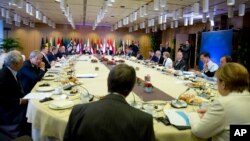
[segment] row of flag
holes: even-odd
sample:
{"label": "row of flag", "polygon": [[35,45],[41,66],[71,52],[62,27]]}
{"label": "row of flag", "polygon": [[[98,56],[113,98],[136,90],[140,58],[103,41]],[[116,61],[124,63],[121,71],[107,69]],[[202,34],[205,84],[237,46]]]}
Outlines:
{"label": "row of flag", "polygon": [[84,52],[88,52],[96,55],[97,51],[101,51],[104,53],[112,51],[115,54],[118,48],[122,48],[122,51],[125,52],[125,48],[126,44],[127,46],[131,45],[131,40],[122,40],[118,41],[110,39],[91,39],[91,41],[88,37],[88,39],[84,39],[70,38],[59,38],[58,37],[57,42],[55,38],[50,38],[49,41],[47,37],[41,39],[41,45],[45,45],[47,47],[56,46],[58,47],[65,46],[66,50],[69,51],[73,50],[76,52],[74,53],[80,54]]}

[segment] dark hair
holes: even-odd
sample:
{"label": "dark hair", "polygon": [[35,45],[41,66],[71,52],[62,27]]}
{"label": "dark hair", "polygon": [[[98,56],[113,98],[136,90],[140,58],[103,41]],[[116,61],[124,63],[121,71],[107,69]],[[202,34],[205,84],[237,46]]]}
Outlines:
{"label": "dark hair", "polygon": [[205,58],[206,57],[210,58],[210,54],[207,52],[203,52],[199,55],[201,56],[202,54]]}
{"label": "dark hair", "polygon": [[43,44],[42,46],[41,44],[40,51],[41,51],[47,47]]}
{"label": "dark hair", "polygon": [[125,96],[127,96],[132,90],[134,86],[136,79],[136,73],[133,67],[129,66],[125,64],[120,64],[116,66],[110,71],[108,78],[108,90],[110,93],[115,92],[116,92]]}
{"label": "dark hair", "polygon": [[57,49],[57,47],[53,46],[51,49],[51,51],[53,51]]}
{"label": "dark hair", "polygon": [[231,56],[222,56],[226,58],[225,59],[227,63],[232,62],[232,60]]}

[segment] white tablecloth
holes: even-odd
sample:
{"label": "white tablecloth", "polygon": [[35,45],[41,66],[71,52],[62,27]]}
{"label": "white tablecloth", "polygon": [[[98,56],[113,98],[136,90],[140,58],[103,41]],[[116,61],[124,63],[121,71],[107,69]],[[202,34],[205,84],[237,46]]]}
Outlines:
{"label": "white tablecloth", "polygon": [[[41,103],[37,100],[30,100],[28,106],[27,114],[28,122],[32,123],[33,135],[33,141],[52,140],[62,140],[69,116],[71,109],[61,110],[53,110],[47,107],[51,101],[43,103]],[[89,56],[81,56],[80,61],[77,61],[75,66],[76,74],[93,73],[99,74],[96,78],[79,78],[85,88],[87,88],[90,93],[96,96],[103,96],[107,94],[107,80],[109,69],[100,62],[96,63],[91,63]],[[139,71],[136,71],[138,78],[139,76],[142,80],[148,73],[151,77],[151,81],[154,86],[165,92],[175,98],[179,97],[179,94],[186,90],[187,87],[181,83],[181,81],[172,76],[165,75],[161,72],[156,70],[134,62],[126,60],[125,63],[135,67],[139,67]],[[191,141],[200,140],[192,135],[190,130],[179,130],[172,126],[166,126],[160,122],[154,120],[154,127],[155,133],[157,140],[181,141],[183,140],[187,141]],[[80,102],[78,95],[69,97],[76,104]],[[61,86],[56,82],[47,80],[47,82],[56,87]],[[126,99],[128,102],[133,101],[133,96],[131,93]],[[183,109],[189,111],[194,111],[194,108],[190,107],[189,109]],[[34,92],[38,85],[46,80],[44,80],[36,85],[33,90]],[[140,101],[140,97],[135,96],[136,101]],[[99,71],[95,71],[95,67],[99,67]],[[59,98],[59,96],[54,96],[55,99]],[[163,114],[161,111],[159,115]],[[168,104],[169,108],[171,108]]]}

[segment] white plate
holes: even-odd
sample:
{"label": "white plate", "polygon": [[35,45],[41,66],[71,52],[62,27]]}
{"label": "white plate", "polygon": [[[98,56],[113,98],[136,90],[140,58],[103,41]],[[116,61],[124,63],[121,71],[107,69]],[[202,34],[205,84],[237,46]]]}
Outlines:
{"label": "white plate", "polygon": [[50,87],[38,87],[37,86],[36,91],[41,92],[47,92],[52,91],[56,88],[52,87],[48,86]]}
{"label": "white plate", "polygon": [[49,106],[49,108],[56,110],[58,110],[70,108],[74,106],[74,102],[69,100],[59,100],[51,102],[48,106]]}
{"label": "white plate", "polygon": [[55,76],[47,77],[45,76],[44,75],[43,80],[54,80],[55,78]]}

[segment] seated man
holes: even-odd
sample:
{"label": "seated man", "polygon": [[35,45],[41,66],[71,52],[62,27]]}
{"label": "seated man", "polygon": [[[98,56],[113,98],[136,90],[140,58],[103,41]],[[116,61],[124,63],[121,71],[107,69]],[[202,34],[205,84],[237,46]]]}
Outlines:
{"label": "seated man", "polygon": [[48,49],[49,48],[44,45],[42,45],[40,51],[41,49],[41,52],[43,56],[42,55],[42,60],[45,64],[45,66],[46,72],[48,68],[51,68],[51,65],[49,60],[47,56],[49,51]]}
{"label": "seated man", "polygon": [[181,51],[180,51],[178,52],[177,53],[176,60],[173,65],[173,68],[176,70],[183,70],[181,71],[186,70],[187,66],[186,68],[186,63],[184,59],[183,61],[183,55]]}
{"label": "seated man", "polygon": [[158,63],[159,61],[159,59],[155,54],[153,50],[150,50],[149,53],[150,57],[149,60],[150,62],[154,62]]}
{"label": "seated man", "polygon": [[52,61],[57,61],[57,59],[56,55],[58,51],[57,47],[54,46],[51,48],[51,52],[48,52],[47,57],[50,63],[54,62]]}
{"label": "seated man", "polygon": [[31,127],[27,122],[26,116],[26,112],[28,100],[22,99],[25,95],[20,84],[19,78],[16,75],[18,70],[22,67],[23,61],[23,59],[20,52],[15,50],[9,52],[6,56],[4,60],[4,66],[0,71],[0,88],[1,92],[0,97],[0,133],[1,133],[7,136],[11,139],[13,139],[23,135],[30,135],[31,133]]}
{"label": "seated man", "polygon": [[136,74],[134,68],[129,66],[125,64],[121,64],[114,67],[110,72],[108,78],[108,90],[109,94],[105,97],[99,101],[75,106],[71,112],[64,136],[64,141],[80,141],[84,140],[93,141],[98,141],[102,140],[109,141],[151,141],[155,140],[153,126],[153,121],[152,116],[133,107],[128,104],[125,99],[132,90],[134,86],[136,79]]}
{"label": "seated man", "polygon": [[202,75],[202,73],[209,77],[213,77],[215,73],[218,68],[218,65],[210,60],[210,54],[208,53],[201,53],[200,55],[200,59],[203,63],[203,70],[202,70],[200,74],[200,72],[196,72],[196,74],[201,75]]}
{"label": "seated man", "polygon": [[23,86],[24,92],[26,94],[30,93],[32,89],[38,81],[40,81],[44,75],[46,71],[45,70],[45,64],[42,60],[43,54],[42,56],[41,52],[36,50],[37,51],[32,51],[30,54],[29,60],[26,60],[23,65],[21,69],[18,71],[18,75],[20,79]]}
{"label": "seated man", "polygon": [[231,56],[224,56],[220,58],[220,66],[225,65],[227,63],[233,62],[232,61],[232,60]]}

